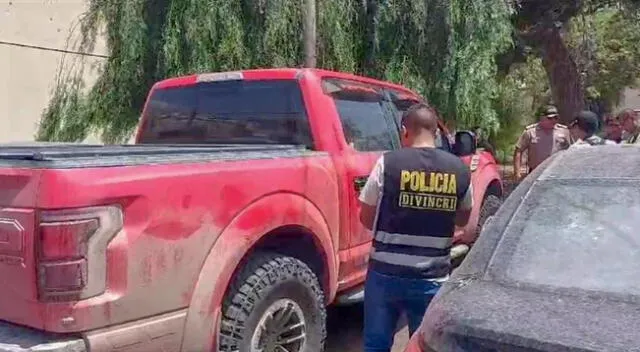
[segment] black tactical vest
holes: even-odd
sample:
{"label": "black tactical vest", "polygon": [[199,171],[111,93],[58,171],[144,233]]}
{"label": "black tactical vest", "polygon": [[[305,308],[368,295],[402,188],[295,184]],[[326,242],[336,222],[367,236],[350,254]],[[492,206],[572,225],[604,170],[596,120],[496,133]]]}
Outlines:
{"label": "black tactical vest", "polygon": [[457,205],[463,198],[470,185],[470,170],[456,155],[434,148],[406,148],[384,154],[384,173],[382,197],[380,201],[374,236],[373,249],[370,259],[370,269],[383,274],[411,278],[433,279],[446,277],[451,270],[450,255],[454,231]]}

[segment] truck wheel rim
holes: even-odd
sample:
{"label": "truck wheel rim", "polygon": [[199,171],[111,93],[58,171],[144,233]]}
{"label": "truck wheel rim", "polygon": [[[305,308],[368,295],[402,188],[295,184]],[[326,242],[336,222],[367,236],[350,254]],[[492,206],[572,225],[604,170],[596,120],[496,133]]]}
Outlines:
{"label": "truck wheel rim", "polygon": [[299,352],[303,350],[306,340],[306,326],[303,312],[299,305],[295,302],[289,299],[280,299],[272,304],[264,313],[259,322],[251,340],[252,351],[261,352]]}

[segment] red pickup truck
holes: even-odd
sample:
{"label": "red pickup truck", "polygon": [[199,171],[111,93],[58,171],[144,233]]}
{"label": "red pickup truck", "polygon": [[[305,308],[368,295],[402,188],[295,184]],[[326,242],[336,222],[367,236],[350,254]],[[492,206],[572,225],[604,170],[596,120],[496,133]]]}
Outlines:
{"label": "red pickup truck", "polygon": [[[195,351],[322,351],[325,337],[325,305],[360,301],[372,234],[359,224],[357,194],[382,151],[399,148],[398,117],[408,106],[422,100],[417,94],[400,86],[343,73],[302,69],[270,69],[194,75],[160,81],[151,89],[134,145],[102,146],[71,144],[35,144],[0,146],[0,351]],[[476,151],[468,132],[457,133],[459,143],[452,145],[442,124],[438,147],[457,153],[471,166],[476,208],[468,227],[456,231],[455,253],[462,253],[476,238],[478,225],[499,206],[502,190],[495,160],[487,153]]]}

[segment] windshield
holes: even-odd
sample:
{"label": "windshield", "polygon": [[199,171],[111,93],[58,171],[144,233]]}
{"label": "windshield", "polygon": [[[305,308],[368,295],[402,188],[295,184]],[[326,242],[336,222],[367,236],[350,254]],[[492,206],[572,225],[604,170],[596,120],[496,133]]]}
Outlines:
{"label": "windshield", "polygon": [[500,280],[527,284],[608,292],[626,295],[640,295],[640,193],[640,186],[637,182],[604,180],[600,181],[575,181],[571,182],[547,181],[534,186],[510,223],[489,267],[489,274]]}
{"label": "windshield", "polygon": [[140,135],[140,143],[185,144],[244,144],[248,143],[271,144],[293,144],[311,147],[311,139],[310,130],[299,86],[295,80],[266,80],[262,81],[233,81],[205,82],[194,85],[154,90],[143,115],[146,120]]}

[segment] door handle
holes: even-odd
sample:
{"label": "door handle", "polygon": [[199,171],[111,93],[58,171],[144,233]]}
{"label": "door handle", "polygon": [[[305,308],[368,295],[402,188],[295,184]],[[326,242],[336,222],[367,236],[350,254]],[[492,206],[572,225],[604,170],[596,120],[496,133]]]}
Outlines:
{"label": "door handle", "polygon": [[355,177],[353,183],[354,181],[354,187],[355,191],[359,193],[366,183],[368,178],[368,176],[358,176],[360,177]]}

